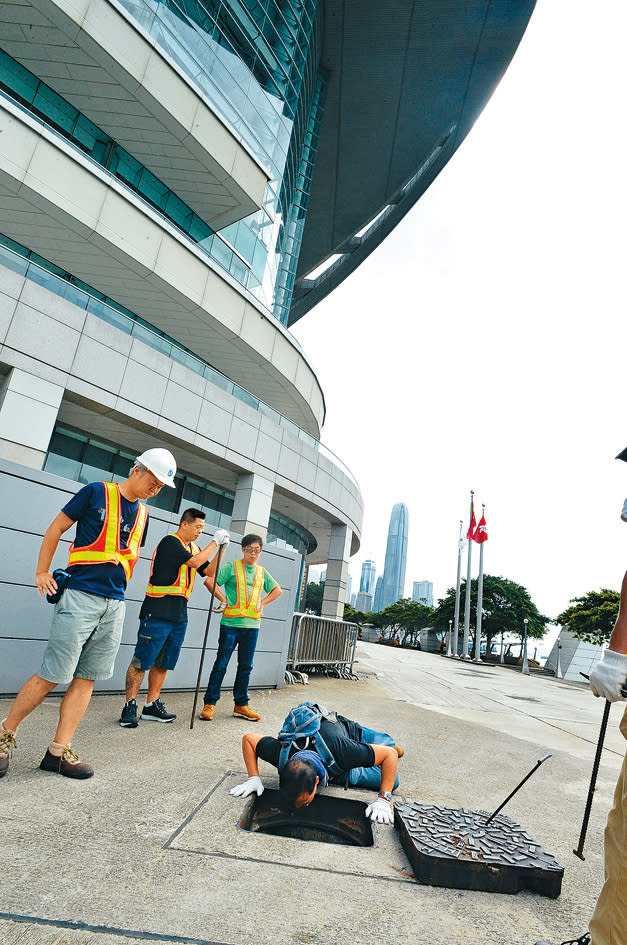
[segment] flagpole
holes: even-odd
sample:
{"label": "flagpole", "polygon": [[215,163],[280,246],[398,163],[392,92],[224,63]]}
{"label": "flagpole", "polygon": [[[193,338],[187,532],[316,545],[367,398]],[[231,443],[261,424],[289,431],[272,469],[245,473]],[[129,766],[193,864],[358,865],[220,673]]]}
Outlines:
{"label": "flagpole", "polygon": [[[471,568],[472,546],[472,538],[469,536],[468,545],[467,573],[465,600],[464,626],[461,659],[468,659],[468,648],[470,620],[471,594]],[[472,489],[470,495],[470,520],[471,526],[474,512],[474,506],[473,502],[474,492]]]}
{"label": "flagpole", "polygon": [[451,656],[458,657],[458,641],[459,623],[460,601],[461,564],[463,539],[462,541],[462,533],[463,523],[460,519],[459,526],[458,553],[456,593],[455,602],[453,639],[452,652]]}
{"label": "flagpole", "polygon": [[[475,653],[474,662],[481,663],[481,640],[482,618],[483,577],[483,555],[484,541],[480,541],[480,554],[478,584],[477,609],[475,644]],[[484,517],[485,504],[482,504],[482,521]]]}

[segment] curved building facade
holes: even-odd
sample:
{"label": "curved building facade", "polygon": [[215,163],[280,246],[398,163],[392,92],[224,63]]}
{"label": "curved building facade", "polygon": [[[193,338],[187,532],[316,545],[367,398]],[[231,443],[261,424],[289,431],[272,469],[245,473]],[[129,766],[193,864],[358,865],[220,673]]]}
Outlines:
{"label": "curved building facade", "polygon": [[359,487],[347,467],[319,443],[326,407],[319,381],[289,327],[366,257],[416,200],[458,147],[512,58],[534,3],[472,0],[461,9],[448,3],[395,0],[387,5],[307,0],[10,0],[0,5],[0,457],[13,485],[59,481],[61,490],[98,478],[123,478],[134,455],[157,443],[170,447],[179,462],[178,489],[154,502],[166,521],[191,504],[205,508],[209,522],[241,534],[255,529],[299,563],[327,563],[324,614],[342,615],[349,557],[359,549],[363,508]]}

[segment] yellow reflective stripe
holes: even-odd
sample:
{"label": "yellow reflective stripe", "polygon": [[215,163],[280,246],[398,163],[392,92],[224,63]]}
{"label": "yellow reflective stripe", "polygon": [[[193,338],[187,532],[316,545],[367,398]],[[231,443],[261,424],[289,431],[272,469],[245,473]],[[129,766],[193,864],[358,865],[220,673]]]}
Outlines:
{"label": "yellow reflective stripe", "polygon": [[105,492],[108,498],[106,520],[106,526],[104,552],[108,557],[114,556],[119,549],[119,531],[121,518],[120,509],[121,505],[120,500],[119,490],[116,484],[112,483],[105,483]]}

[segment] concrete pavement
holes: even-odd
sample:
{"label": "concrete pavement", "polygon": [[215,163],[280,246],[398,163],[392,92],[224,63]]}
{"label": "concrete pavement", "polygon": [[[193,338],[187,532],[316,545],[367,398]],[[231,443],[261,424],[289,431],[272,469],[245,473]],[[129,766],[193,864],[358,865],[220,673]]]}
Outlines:
{"label": "concrete pavement", "polygon": [[[527,677],[500,667],[462,663],[436,655],[361,643],[358,648],[358,682],[311,677],[309,685],[253,693],[252,704],[263,713],[257,726],[232,718],[230,692],[220,701],[214,722],[189,725],[192,697],[188,692],[167,695],[168,708],[180,714],[173,726],[144,722],[135,730],[121,730],[117,724],[122,699],[118,696],[95,696],[73,746],[97,769],[91,781],[74,782],[37,769],[55,724],[58,701],[50,697],[22,726],[9,774],[1,781],[3,898],[0,913],[1,945],[144,945],[149,942],[228,945],[397,943],[401,945],[532,945],[540,937],[556,943],[584,932],[602,881],[602,831],[626,745],[617,730],[622,706],[612,708],[583,862],[574,857],[603,707],[585,688],[542,677]],[[245,776],[240,749],[240,736],[251,727],[275,735],[290,707],[305,698],[322,702],[372,727],[389,731],[405,748],[399,794],[410,800],[493,810],[545,752],[553,755],[504,809],[566,866],[561,897],[555,901],[526,892],[510,896],[424,886],[415,882],[394,828],[377,827],[377,846],[368,850],[245,833],[237,825],[247,801],[229,797],[227,789]],[[278,784],[274,770],[262,764],[262,776],[268,788]],[[368,793],[353,791],[351,797],[370,798]]]}

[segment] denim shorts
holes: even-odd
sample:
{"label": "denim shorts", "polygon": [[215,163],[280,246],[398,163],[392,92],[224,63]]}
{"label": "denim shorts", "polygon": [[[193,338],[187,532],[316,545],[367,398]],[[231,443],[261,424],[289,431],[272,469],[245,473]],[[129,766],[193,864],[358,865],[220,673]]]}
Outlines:
{"label": "denim shorts", "polygon": [[164,670],[170,670],[175,668],[183,642],[187,626],[187,620],[177,623],[151,616],[140,619],[137,642],[131,663],[136,669],[149,670],[155,665]]}
{"label": "denim shorts", "polygon": [[125,612],[125,601],[107,598],[81,591],[66,588],[61,598],[55,605],[48,643],[39,672],[42,678],[57,684],[70,682],[74,677],[96,680],[111,678],[122,635]]}

